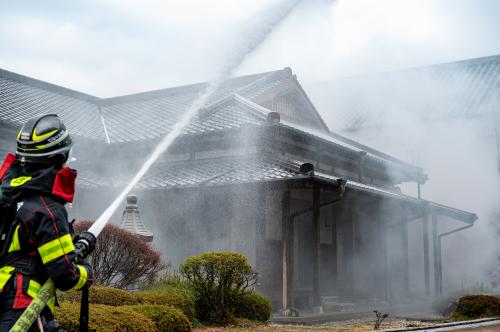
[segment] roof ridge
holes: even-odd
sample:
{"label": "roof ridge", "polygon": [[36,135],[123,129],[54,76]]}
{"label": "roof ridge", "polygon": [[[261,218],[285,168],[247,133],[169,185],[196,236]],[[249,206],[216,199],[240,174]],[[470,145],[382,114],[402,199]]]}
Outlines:
{"label": "roof ridge", "polygon": [[5,79],[21,83],[34,87],[46,90],[82,100],[90,102],[97,102],[100,98],[95,96],[61,86],[37,79],[23,75],[12,72],[4,69],[0,69],[0,77]]}
{"label": "roof ridge", "polygon": [[[126,102],[133,101],[138,101],[147,100],[162,96],[168,96],[185,93],[186,91],[199,92],[200,88],[208,85],[211,81],[204,81],[206,82],[201,82],[159,89],[123,95],[106,98],[103,98],[98,101],[100,105],[104,106]],[[277,71],[265,72],[246,75],[232,77],[223,82],[225,82],[238,79],[247,78],[254,76],[256,77],[261,75],[265,76],[272,73],[282,71],[280,70]],[[219,100],[215,101],[218,102]]]}

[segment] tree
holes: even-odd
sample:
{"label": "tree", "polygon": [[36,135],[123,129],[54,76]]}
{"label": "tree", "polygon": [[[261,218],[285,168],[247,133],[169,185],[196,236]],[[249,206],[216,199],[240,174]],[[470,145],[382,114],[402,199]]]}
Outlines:
{"label": "tree", "polygon": [[[150,245],[131,233],[115,225],[108,224],[99,235],[94,252],[89,256],[89,260],[93,267],[95,272],[95,278],[94,283],[101,285],[117,287],[118,288],[129,288],[139,282],[145,282],[149,283],[154,281],[160,272],[166,268],[166,264],[161,261],[159,253],[153,249]],[[88,230],[93,222],[89,221],[81,221],[75,224],[75,231],[78,233]]]}

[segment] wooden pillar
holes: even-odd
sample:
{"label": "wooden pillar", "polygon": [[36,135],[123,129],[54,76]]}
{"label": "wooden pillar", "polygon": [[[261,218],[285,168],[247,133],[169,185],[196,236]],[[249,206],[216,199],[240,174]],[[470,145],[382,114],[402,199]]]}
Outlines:
{"label": "wooden pillar", "polygon": [[336,210],[334,206],[331,207],[332,210],[333,208],[332,215],[333,219],[332,220],[332,248],[334,248],[334,253],[331,258],[333,264],[332,265],[332,275],[334,276],[332,282],[334,282],[334,288],[338,288],[338,250],[337,235],[338,223],[339,215]]}
{"label": "wooden pillar", "polygon": [[385,296],[386,301],[390,301],[391,297],[391,291],[390,287],[391,283],[390,277],[390,273],[389,268],[390,270],[389,257],[388,242],[389,238],[388,233],[388,228],[382,226],[380,229],[381,234],[382,238],[382,243],[383,249],[382,249],[384,261],[383,262],[384,266]]}
{"label": "wooden pillar", "polygon": [[403,243],[403,276],[404,280],[403,280],[405,296],[409,294],[410,287],[409,284],[410,284],[409,279],[409,263],[408,230],[408,223],[405,216],[405,219],[402,220],[401,229],[401,235]]}
{"label": "wooden pillar", "polygon": [[351,254],[351,282],[352,296],[355,297],[356,295],[357,267],[357,253],[356,242],[357,222],[357,218],[358,214],[356,212],[359,205],[355,203],[354,208],[351,213],[351,243],[352,247]]}
{"label": "wooden pillar", "polygon": [[432,214],[432,224],[433,246],[433,251],[434,273],[434,279],[435,295],[440,295],[442,290],[441,279],[441,264],[440,249],[440,245],[438,235],[438,229],[437,216],[434,214]]}
{"label": "wooden pillar", "polygon": [[290,227],[290,194],[289,189],[286,189],[283,196],[282,205],[282,309],[285,310],[289,309],[290,305],[289,301],[291,293],[290,276],[290,243],[289,239]]}
{"label": "wooden pillar", "polygon": [[424,266],[425,288],[425,293],[426,295],[430,295],[430,279],[429,246],[429,226],[428,213],[427,209],[424,209],[423,222],[422,224],[423,228],[423,236]]}
{"label": "wooden pillar", "polygon": [[319,281],[320,265],[319,267],[320,244],[320,238],[319,234],[320,230],[319,224],[320,214],[320,189],[319,185],[315,184],[313,190],[313,234],[312,238],[313,242],[313,306],[320,306]]}
{"label": "wooden pillar", "polygon": [[[255,256],[255,269],[260,275],[262,278],[262,271],[264,268],[265,261],[264,258],[264,253],[266,250],[265,235],[266,219],[265,215],[266,207],[266,190],[264,186],[260,186],[258,190],[259,194],[259,201],[258,206],[256,211],[255,230],[254,254]],[[259,288],[259,286],[256,287]]]}

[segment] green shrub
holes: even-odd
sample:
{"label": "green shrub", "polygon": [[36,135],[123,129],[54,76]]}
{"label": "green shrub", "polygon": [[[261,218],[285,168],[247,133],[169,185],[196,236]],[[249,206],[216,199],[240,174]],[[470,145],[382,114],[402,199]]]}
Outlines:
{"label": "green shrub", "polygon": [[[89,291],[89,302],[93,304],[100,304],[112,306],[118,306],[142,304],[153,304],[168,305],[182,310],[189,320],[193,320],[195,311],[195,307],[194,296],[191,294],[179,292],[174,293],[165,291],[161,292],[144,291],[131,293],[120,289],[102,286],[92,286]],[[80,302],[81,298],[81,292],[77,291],[72,292],[58,293],[59,298],[63,301],[76,302]]]}
{"label": "green shrub", "polygon": [[252,321],[256,321],[265,322],[269,320],[272,310],[272,306],[266,297],[263,296],[254,292],[246,292],[241,303],[238,307],[235,313],[236,317],[244,318],[248,319]]}
{"label": "green shrub", "polygon": [[138,304],[149,304],[168,305],[179,309],[187,316],[190,321],[194,319],[195,313],[195,306],[194,299],[190,297],[185,296],[181,294],[171,293],[163,292],[165,293],[157,293],[150,291],[142,291],[140,292],[134,293],[135,298]]}
{"label": "green shrub", "polygon": [[[124,331],[135,332],[145,332],[156,331],[155,325],[150,319],[139,313],[127,307],[119,307],[91,304],[89,314],[89,328],[91,331],[104,332]],[[79,331],[79,321],[80,307],[79,303],[63,302],[56,312],[55,318],[59,321],[63,330],[71,332],[74,331]]]}
{"label": "green shrub", "polygon": [[155,281],[144,286],[141,290],[150,291],[156,291],[160,292],[169,291],[178,291],[192,293],[192,288],[190,282],[179,274],[175,272],[171,272],[162,275]]}
{"label": "green shrub", "polygon": [[187,317],[178,309],[165,305],[137,305],[133,306],[130,306],[131,309],[143,315],[153,321],[155,324],[157,331],[162,332],[186,332],[191,331],[191,325]]}
{"label": "green shrub", "polygon": [[484,295],[471,295],[467,296],[464,296],[460,298],[456,309],[454,315],[455,318],[479,318],[499,316],[500,314],[500,300],[492,296]]}
{"label": "green shrub", "polygon": [[[117,306],[138,304],[139,302],[137,298],[131,293],[127,291],[111,287],[101,286],[92,286],[89,290],[89,302],[95,304],[102,304],[112,306]],[[63,301],[76,302],[80,302],[81,298],[81,291],[72,291],[70,292],[58,293],[58,297]]]}
{"label": "green shrub", "polygon": [[255,284],[257,280],[257,274],[254,272],[244,256],[238,253],[222,252],[209,252],[198,256],[194,256],[185,260],[180,269],[181,273],[191,284],[195,293],[196,298],[195,305],[197,317],[203,322],[209,324],[227,324],[233,321],[236,310],[239,306],[247,289]]}

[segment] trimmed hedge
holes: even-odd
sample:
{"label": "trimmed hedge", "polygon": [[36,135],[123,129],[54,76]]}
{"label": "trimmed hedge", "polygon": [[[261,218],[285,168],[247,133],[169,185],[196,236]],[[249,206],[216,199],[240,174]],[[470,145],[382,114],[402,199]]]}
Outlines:
{"label": "trimmed hedge", "polygon": [[[156,327],[152,320],[128,307],[119,307],[91,304],[89,315],[89,329],[93,331],[102,332],[126,331],[133,332],[145,332],[156,331]],[[55,317],[59,322],[64,331],[79,331],[79,319],[80,307],[79,303],[63,302],[56,312]]]}
{"label": "trimmed hedge", "polygon": [[181,295],[177,293],[161,293],[149,292],[146,291],[142,292],[133,293],[136,299],[138,304],[147,304],[168,305],[179,309],[187,316],[190,321],[192,321],[195,315],[194,302],[192,298]]}
{"label": "trimmed hedge", "polygon": [[500,300],[493,296],[483,295],[471,295],[469,296],[464,296],[460,298],[456,309],[454,315],[457,318],[463,317],[468,318],[480,318],[500,316]]}
{"label": "trimmed hedge", "polygon": [[[163,293],[153,292],[139,292],[131,293],[123,290],[110,287],[100,286],[92,286],[89,291],[89,302],[93,304],[100,304],[112,306],[137,305],[140,304],[149,304],[168,305],[179,309],[192,321],[194,317],[194,301],[192,297],[181,293],[182,292],[173,293],[161,292]],[[80,302],[81,298],[81,292],[77,291],[72,292],[58,293],[59,298],[63,301],[76,302]]]}
{"label": "trimmed hedge", "polygon": [[[89,290],[89,302],[95,304],[100,304],[112,306],[118,306],[139,304],[138,299],[131,293],[124,290],[119,289],[111,287],[101,286],[92,286]],[[81,291],[72,291],[68,292],[58,293],[58,297],[63,301],[76,302],[80,302],[81,298]]]}
{"label": "trimmed hedge", "polygon": [[238,307],[235,313],[235,317],[245,318],[254,321],[265,322],[269,320],[272,310],[272,306],[268,299],[261,295],[254,292],[248,292],[244,295],[242,303]]}
{"label": "trimmed hedge", "polygon": [[163,305],[136,305],[128,307],[153,321],[156,327],[157,331],[162,332],[187,332],[191,331],[191,325],[189,321],[185,315],[179,309],[173,308],[169,306]]}

